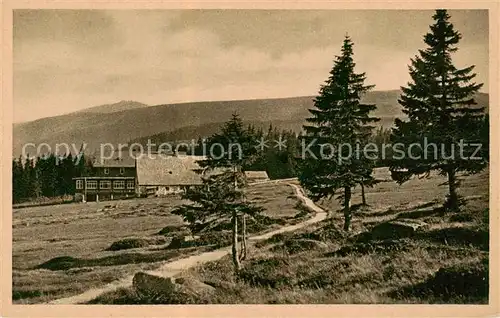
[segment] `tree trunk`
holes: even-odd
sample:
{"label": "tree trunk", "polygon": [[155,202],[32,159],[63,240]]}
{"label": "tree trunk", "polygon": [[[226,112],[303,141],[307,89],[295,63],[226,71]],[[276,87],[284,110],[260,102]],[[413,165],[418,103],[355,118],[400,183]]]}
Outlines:
{"label": "tree trunk", "polygon": [[366,203],[365,190],[363,182],[361,182],[361,187],[362,201],[362,205],[364,206],[368,205]]}
{"label": "tree trunk", "polygon": [[351,188],[349,187],[345,187],[344,190],[344,229],[345,231],[349,231],[349,230],[351,219],[350,203],[351,197]]}
{"label": "tree trunk", "polygon": [[458,199],[458,195],[456,189],[456,179],[455,170],[452,166],[448,171],[447,175],[448,175],[449,194],[448,201],[446,204],[447,210],[456,211],[459,209]]}
{"label": "tree trunk", "polygon": [[244,213],[242,216],[242,238],[241,255],[240,260],[242,261],[246,259],[247,253],[247,246],[246,227],[246,216]]}
{"label": "tree trunk", "polygon": [[238,252],[238,229],[237,216],[237,212],[233,210],[232,217],[232,258],[235,271],[235,273],[238,273],[241,267]]}

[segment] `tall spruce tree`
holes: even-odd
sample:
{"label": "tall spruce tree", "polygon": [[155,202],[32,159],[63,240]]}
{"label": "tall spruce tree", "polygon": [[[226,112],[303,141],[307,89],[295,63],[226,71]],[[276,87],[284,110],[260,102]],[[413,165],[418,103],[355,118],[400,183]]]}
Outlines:
{"label": "tall spruce tree", "polygon": [[[433,16],[434,22],[430,27],[430,31],[423,37],[427,47],[419,51],[418,55],[412,59],[409,67],[411,82],[404,87],[399,102],[403,107],[403,111],[408,117],[407,121],[396,119],[392,137],[392,141],[403,145],[405,158],[393,158],[390,168],[396,181],[403,183],[416,174],[426,174],[435,169],[441,174],[447,176],[447,183],[449,190],[445,206],[446,210],[458,210],[460,202],[457,192],[458,182],[456,173],[463,171],[475,173],[483,169],[487,163],[488,140],[484,138],[484,128],[485,120],[482,107],[477,107],[473,97],[483,85],[474,83],[473,65],[463,68],[454,67],[451,54],[457,51],[457,47],[462,35],[455,30],[453,24],[449,21],[450,17],[446,10],[437,10]],[[463,145],[483,143],[481,152],[474,154],[476,147]]]}
{"label": "tall spruce tree", "polygon": [[345,219],[344,230],[348,231],[351,219],[351,189],[357,185],[363,184],[369,187],[374,181],[372,174],[373,161],[365,156],[362,150],[369,138],[374,127],[369,125],[380,120],[370,116],[370,112],[376,109],[375,105],[361,104],[361,97],[374,86],[364,85],[365,73],[356,73],[353,58],[353,43],[347,35],[343,43],[340,56],[336,56],[330,75],[326,82],[321,88],[319,94],[314,101],[314,108],[309,110],[313,117],[306,119],[310,125],[303,126],[306,133],[303,140],[302,159],[304,159],[299,178],[301,184],[309,193],[312,198],[316,200],[327,197],[333,197],[339,189],[343,189],[343,193],[338,197],[343,204],[343,210]]}

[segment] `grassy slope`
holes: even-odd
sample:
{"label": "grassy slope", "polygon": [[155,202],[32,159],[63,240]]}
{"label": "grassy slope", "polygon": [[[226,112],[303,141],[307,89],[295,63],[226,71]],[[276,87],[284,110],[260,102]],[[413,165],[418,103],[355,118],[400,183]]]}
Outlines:
{"label": "grassy slope", "polygon": [[[183,223],[179,216],[170,214],[172,208],[182,203],[180,199],[170,198],[141,199],[82,204],[71,204],[56,206],[35,207],[15,210],[13,216],[13,298],[16,303],[37,303],[76,294],[91,288],[101,286],[138,271],[156,268],[163,261],[170,260],[206,250],[209,246],[178,249],[165,249],[170,240],[156,234],[165,226],[177,227]],[[265,213],[281,223],[297,222],[303,217],[295,208],[298,202],[293,196],[293,190],[287,185],[271,186],[261,185],[250,188],[249,199],[257,202],[269,211],[279,211],[279,213]],[[112,251],[108,249],[114,242],[121,242],[127,238],[138,238],[141,242],[148,241],[153,244],[131,249]],[[274,224],[262,224],[255,229],[265,231],[280,225]],[[45,267],[53,266],[53,270],[36,268],[43,263]],[[104,209],[105,206],[117,204],[116,208]]]}
{"label": "grassy slope", "polygon": [[[413,180],[403,186],[387,181],[367,190],[370,207],[359,212],[354,218],[352,231],[348,234],[342,231],[342,220],[337,201],[325,201],[320,203],[331,212],[330,218],[322,222],[293,233],[276,235],[266,241],[251,245],[249,258],[239,276],[227,274],[233,272],[230,256],[189,270],[185,273],[217,288],[214,295],[185,299],[190,303],[250,304],[295,303],[487,303],[488,239],[488,172],[477,175],[464,178],[460,192],[466,197],[467,203],[463,212],[441,216],[438,211],[445,191],[437,186],[444,181],[442,177],[433,176],[429,179]],[[370,240],[365,236],[376,225],[389,220],[402,218],[426,221],[429,227],[413,236],[381,240]],[[156,302],[129,288],[106,294],[90,302],[107,304],[150,303]],[[379,169],[375,172],[380,179],[389,180],[387,170]],[[354,199],[355,203],[360,200],[358,190]]]}
{"label": "grassy slope", "polygon": [[[102,208],[112,203],[107,202],[38,207],[15,210],[13,214],[13,296],[16,302],[40,302],[81,292],[91,287],[102,285],[135,271],[150,266],[146,263],[128,264],[91,268],[75,268],[64,271],[51,271],[43,269],[35,269],[36,266],[55,257],[66,256],[85,259],[103,259],[125,253],[121,251],[117,252],[106,251],[113,241],[126,237],[138,237],[155,235],[165,224],[181,224],[181,219],[169,213],[170,209],[181,201],[176,199],[157,199],[143,200],[115,201],[111,204],[117,204],[117,208],[106,211]],[[123,263],[119,259],[115,259],[115,263]],[[147,248],[138,251],[148,252]]]}
{"label": "grassy slope", "polygon": [[[488,254],[487,241],[488,228],[484,212],[488,206],[488,172],[464,178],[460,192],[467,200],[465,211],[458,215],[440,216],[437,207],[443,202],[445,190],[438,186],[444,181],[442,177],[433,176],[429,179],[413,180],[401,186],[389,181],[382,182],[367,192],[370,207],[355,214],[351,233],[346,234],[341,230],[342,220],[337,200],[325,201],[320,204],[331,212],[330,219],[293,233],[279,235],[250,247],[250,255],[239,278],[231,275],[232,265],[229,257],[188,270],[189,274],[216,287],[216,293],[212,297],[196,300],[203,303],[448,303],[487,303],[481,280]],[[74,208],[68,212],[68,205],[59,207],[59,213],[52,212],[47,216],[49,207],[32,208],[15,218],[14,225],[14,296],[17,303],[34,303],[80,292],[90,287],[99,286],[136,271],[155,268],[161,258],[174,258],[191,249],[161,251],[150,247],[118,251],[104,251],[114,240],[130,236],[153,235],[167,222],[161,222],[140,228],[124,230],[127,226],[139,226],[140,214],[162,214],[165,221],[172,220],[167,207],[162,213],[157,210],[163,199],[127,201],[136,205],[141,202],[144,209],[128,213],[122,208],[115,212],[125,215],[120,219],[128,225],[118,230],[109,223],[107,231],[82,227],[79,235],[77,223],[89,221],[84,217],[75,219],[75,215],[92,215],[91,210],[84,214]],[[296,222],[302,208],[293,197],[292,189],[284,185],[260,185],[250,188],[250,199],[264,205],[267,215],[288,223]],[[379,223],[398,218],[411,218],[424,221],[430,226],[416,236],[397,239],[370,241],[364,235]],[[23,264],[38,264],[49,259],[48,253],[52,256],[67,255],[92,258],[95,266],[78,267],[57,271],[26,268]],[[93,303],[143,303],[149,300],[137,298],[133,290],[125,289],[103,296]],[[447,295],[431,292],[442,285],[442,275],[436,273],[456,275],[451,278],[447,277],[444,285],[459,282],[453,289],[476,290],[475,294]],[[49,222],[59,222],[59,227],[72,232],[54,236],[53,227],[42,220],[44,216],[56,218]],[[50,252],[52,244],[74,244],[65,250]],[[380,168],[376,173],[381,180],[389,180],[387,172]],[[106,217],[96,214],[95,223],[106,224]],[[28,219],[34,220],[31,232],[22,224]],[[132,264],[136,258],[133,253],[151,255]],[[461,285],[464,269],[469,272],[469,281]],[[354,204],[360,201],[359,191],[355,191]],[[73,220],[64,226],[63,216]],[[92,246],[93,240],[107,240]],[[86,239],[71,240],[72,235]],[[459,266],[458,276],[453,266]],[[128,264],[119,265],[124,258]],[[40,236],[40,242],[32,241]],[[37,258],[31,253],[39,253]],[[39,247],[46,250],[38,252]]]}
{"label": "grassy slope", "polygon": [[[367,191],[370,208],[355,216],[352,233],[345,235],[341,230],[342,224],[337,201],[322,202],[332,213],[332,217],[326,221],[289,236],[280,236],[251,249],[251,256],[239,278],[224,275],[233,269],[229,258],[200,267],[189,273],[218,288],[214,297],[200,301],[214,303],[488,303],[482,284],[474,294],[461,295],[433,292],[443,286],[440,277],[432,277],[442,267],[442,273],[454,273],[452,266],[459,266],[473,272],[485,267],[484,263],[487,259],[487,226],[483,214],[488,205],[488,173],[465,178],[460,192],[469,199],[465,209],[460,217],[449,215],[442,217],[435,208],[442,202],[444,190],[436,186],[445,180],[437,176],[424,180],[414,180],[400,187],[391,182],[383,183]],[[362,239],[364,233],[368,232],[375,224],[398,217],[413,218],[426,221],[431,227],[415,237],[383,242],[372,242]],[[474,272],[469,282],[460,284],[461,271],[457,278],[446,278],[444,285],[458,283],[457,287],[449,285],[449,289],[465,289],[467,294],[474,290],[474,284],[481,284],[481,280]],[[288,243],[312,238],[322,241],[327,245],[306,245],[301,249],[300,245]],[[426,202],[427,208],[417,208]],[[455,236],[457,228],[462,230]]]}

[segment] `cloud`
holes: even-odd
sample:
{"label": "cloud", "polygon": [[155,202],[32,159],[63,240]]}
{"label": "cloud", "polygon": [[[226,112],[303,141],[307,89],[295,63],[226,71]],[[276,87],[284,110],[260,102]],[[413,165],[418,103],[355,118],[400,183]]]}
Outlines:
{"label": "cloud", "polygon": [[[343,30],[332,31],[342,20],[331,21],[325,18],[325,12],[287,13],[278,14],[262,13],[257,21],[254,12],[229,14],[224,12],[192,13],[177,11],[97,11],[95,15],[73,13],[68,16],[77,18],[74,22],[63,14],[52,15],[44,13],[36,19],[31,12],[28,20],[37,21],[43,31],[36,31],[21,16],[14,39],[14,121],[23,121],[70,112],[92,106],[124,100],[136,100],[150,105],[187,101],[241,99],[309,95],[315,94],[328,75],[334,56],[338,54],[344,34]],[[376,90],[397,89],[409,80],[407,66],[411,58],[422,45],[422,32],[411,34],[401,47],[387,46],[362,40],[369,27],[355,29],[355,59],[358,71],[366,72],[368,83],[377,85]],[[457,61],[461,64],[477,63],[480,80],[487,82],[487,43],[468,44],[464,38],[465,44],[457,54]],[[372,18],[365,11],[353,25],[363,25],[363,21],[373,20],[372,38],[383,39],[387,28],[380,26],[380,17]],[[316,41],[326,32],[331,32],[330,41]],[[66,30],[57,29],[69,23],[71,27]],[[78,30],[76,26],[83,26],[86,32]],[[262,38],[272,42],[264,44]],[[55,28],[55,36],[49,32]],[[280,39],[277,35],[288,36]],[[262,40],[256,35],[260,32]]]}

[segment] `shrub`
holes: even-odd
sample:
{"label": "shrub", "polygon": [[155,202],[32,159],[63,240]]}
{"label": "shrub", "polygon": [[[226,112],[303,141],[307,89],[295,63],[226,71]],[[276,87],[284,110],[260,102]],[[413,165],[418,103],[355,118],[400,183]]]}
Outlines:
{"label": "shrub", "polygon": [[218,232],[209,232],[202,235],[200,237],[198,241],[200,246],[201,245],[215,245],[215,247],[223,247],[231,245],[232,235],[231,231],[222,231]]}
{"label": "shrub", "polygon": [[112,243],[112,245],[106,250],[113,251],[123,250],[126,249],[139,248],[148,246],[149,244],[148,240],[140,238],[128,238],[126,239],[120,240]]}
{"label": "shrub", "polygon": [[468,213],[459,213],[451,216],[450,216],[449,220],[452,222],[470,222],[474,221],[474,219],[472,215]]}
{"label": "shrub", "polygon": [[158,235],[170,236],[179,235],[183,235],[181,234],[187,235],[191,232],[190,231],[187,227],[183,226],[175,225],[167,225],[158,232]]}
{"label": "shrub", "polygon": [[174,237],[170,243],[167,248],[170,249],[175,249],[210,245],[216,248],[223,247],[231,245],[231,241],[232,237],[231,232],[232,231],[225,230],[221,231],[213,231],[201,234],[190,239],[187,239],[188,236],[184,235],[179,235]]}
{"label": "shrub", "polygon": [[176,249],[193,247],[198,246],[198,242],[194,240],[186,240],[186,236],[184,235],[179,235],[174,237],[173,237],[170,243],[167,247],[167,249]]}
{"label": "shrub", "polygon": [[37,290],[29,290],[23,291],[13,290],[12,293],[12,300],[17,300],[31,298],[41,297],[43,294],[41,291]]}
{"label": "shrub", "polygon": [[57,270],[65,270],[71,268],[76,267],[80,260],[69,256],[60,256],[62,257],[57,257],[50,260],[37,266],[36,268],[42,269]]}

